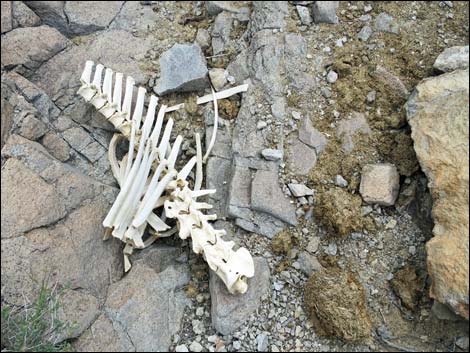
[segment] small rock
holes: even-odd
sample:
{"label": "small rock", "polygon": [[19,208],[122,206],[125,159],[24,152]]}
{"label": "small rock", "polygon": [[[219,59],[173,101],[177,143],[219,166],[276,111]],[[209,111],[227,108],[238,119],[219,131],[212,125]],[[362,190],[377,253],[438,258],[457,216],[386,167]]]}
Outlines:
{"label": "small rock", "polygon": [[398,222],[394,219],[392,219],[386,224],[385,228],[388,229],[394,229],[396,227],[397,223]]}
{"label": "small rock", "polygon": [[321,264],[319,262],[316,257],[306,252],[301,252],[298,257],[297,261],[300,269],[305,275],[310,276],[313,272],[322,270],[323,268]]}
{"label": "small rock", "polygon": [[369,12],[373,10],[371,9],[373,9],[371,5],[365,5],[364,8],[364,12],[368,13]]}
{"label": "small rock", "polygon": [[391,164],[368,164],[363,167],[362,171],[360,187],[360,192],[365,202],[372,204],[376,204],[384,206],[392,206],[397,198],[400,186],[399,181],[399,175],[395,166]]}
{"label": "small rock", "polygon": [[186,345],[182,344],[183,345],[179,345],[175,347],[175,352],[189,352],[189,351]]}
{"label": "small rock", "polygon": [[327,75],[327,82],[331,84],[336,82],[338,78],[338,74],[334,71],[332,70],[330,70]]}
{"label": "small rock", "polygon": [[[32,10],[21,1],[15,1],[12,3],[13,19],[13,28],[22,27],[32,27],[40,25],[41,21],[40,17],[35,14]],[[3,13],[3,7],[2,9],[2,15]],[[3,25],[3,19],[2,22]]]}
{"label": "small rock", "polygon": [[261,333],[263,334],[259,334],[256,338],[257,346],[257,351],[259,352],[263,352],[267,351],[269,340],[269,339],[266,333]]}
{"label": "small rock", "polygon": [[377,91],[373,90],[371,91],[367,94],[366,99],[367,103],[369,103],[369,104],[374,102],[376,98],[376,92]]}
{"label": "small rock", "polygon": [[282,160],[283,156],[283,155],[282,151],[274,149],[265,149],[261,151],[262,156],[267,160],[271,161],[275,161]]}
{"label": "small rock", "polygon": [[290,183],[289,182],[288,186],[293,196],[298,197],[313,195],[314,193],[315,192],[311,189],[302,184]]}
{"label": "small rock", "polygon": [[200,46],[202,50],[206,50],[211,44],[211,37],[207,29],[201,28],[199,28],[196,35],[195,42]]}
{"label": "small rock", "polygon": [[468,351],[469,347],[469,337],[467,336],[463,337],[461,337],[457,338],[456,342],[455,342],[458,347],[465,351]]}
{"label": "small rock", "polygon": [[311,169],[315,166],[317,159],[317,154],[315,148],[309,146],[304,143],[297,138],[291,138],[289,142],[287,150],[286,161],[288,166],[291,171],[297,174],[302,175],[308,175]]}
{"label": "small rock", "polygon": [[296,5],[297,12],[301,21],[302,24],[307,25],[311,25],[313,21],[308,7],[299,5]]}
{"label": "small rock", "polygon": [[233,349],[238,350],[242,349],[241,348],[241,342],[237,340],[238,341],[234,341],[232,345],[233,347]]}
{"label": "small rock", "polygon": [[301,119],[301,115],[300,113],[296,111],[292,111],[292,116],[295,120],[299,120]]}
{"label": "small rock", "polygon": [[332,94],[331,90],[329,89],[331,88],[325,87],[321,87],[320,91],[323,96],[323,97],[327,98],[331,98]]}
{"label": "small rock", "polygon": [[376,69],[373,75],[375,77],[379,80],[385,85],[387,86],[397,94],[403,98],[408,98],[409,92],[405,85],[398,76],[394,74],[381,65],[377,65]]}
{"label": "small rock", "polygon": [[462,319],[459,315],[455,314],[447,305],[441,303],[436,300],[435,300],[432,306],[431,311],[434,316],[441,320],[456,322],[461,321]]}
{"label": "small rock", "polygon": [[257,129],[260,130],[261,130],[267,127],[267,123],[264,121],[258,121],[257,125]]}
{"label": "small rock", "polygon": [[367,14],[365,15],[363,15],[358,19],[363,22],[367,22],[371,20],[372,16],[371,18],[371,15]]}
{"label": "small rock", "polygon": [[340,187],[346,187],[348,186],[348,182],[340,175],[336,175],[335,180],[335,185],[339,186]]}
{"label": "small rock", "polygon": [[414,256],[416,253],[416,246],[413,245],[409,247],[409,251],[410,255]]}
{"label": "small rock", "polygon": [[318,250],[320,242],[320,238],[315,236],[309,242],[306,248],[307,251],[311,253],[316,253]]}
{"label": "small rock", "polygon": [[334,243],[330,243],[326,249],[325,251],[328,255],[335,256],[337,255],[337,245]]}
{"label": "small rock", "polygon": [[469,45],[465,46],[456,46],[449,48],[445,49],[437,58],[433,66],[437,70],[444,72],[448,72],[453,71],[459,69],[465,69],[469,67]]}
{"label": "small rock", "polygon": [[196,315],[199,316],[203,316],[204,314],[204,308],[202,307],[198,307],[196,310]]}
{"label": "small rock", "polygon": [[196,341],[194,341],[190,344],[189,349],[192,352],[201,352],[203,349],[202,345]]}
{"label": "small rock", "polygon": [[375,29],[380,32],[383,32],[397,34],[399,33],[399,27],[397,23],[393,17],[388,14],[384,12],[383,12],[378,15],[377,16],[375,22]]}
{"label": "small rock", "polygon": [[311,121],[309,117],[305,117],[302,122],[299,128],[299,140],[305,144],[316,149],[314,150],[319,154],[324,150],[327,144],[327,140],[324,134],[320,132],[314,128]]}
{"label": "small rock", "polygon": [[369,40],[369,39],[373,33],[372,28],[369,26],[364,26],[360,31],[358,34],[358,39],[365,42]]}
{"label": "small rock", "polygon": [[336,11],[339,5],[339,1],[316,1],[313,6],[312,10],[315,23],[327,23],[334,24],[338,23],[338,18],[336,14]]}
{"label": "small rock", "polygon": [[19,133],[22,136],[28,139],[33,141],[38,139],[42,136],[47,132],[47,128],[45,124],[30,114],[28,114],[21,122],[21,127]]}
{"label": "small rock", "polygon": [[226,70],[221,68],[214,68],[209,70],[209,75],[211,82],[215,89],[217,91],[221,90],[227,83],[227,80],[228,74]]}
{"label": "small rock", "polygon": [[202,90],[208,86],[207,72],[208,73],[206,61],[201,49],[198,44],[176,44],[161,56],[159,61],[160,65],[161,75],[154,89],[155,93],[161,96],[174,92],[186,92]]}

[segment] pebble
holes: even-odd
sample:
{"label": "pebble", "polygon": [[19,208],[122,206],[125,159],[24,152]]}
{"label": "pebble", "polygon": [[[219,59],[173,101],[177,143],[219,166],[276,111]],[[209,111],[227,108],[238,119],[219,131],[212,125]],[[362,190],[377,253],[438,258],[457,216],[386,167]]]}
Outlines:
{"label": "pebble", "polygon": [[313,190],[309,188],[302,184],[293,183],[289,183],[288,186],[289,189],[293,195],[293,196],[298,197],[313,195]]}
{"label": "pebble", "polygon": [[299,120],[301,119],[301,115],[300,113],[296,111],[292,111],[292,116],[295,120]]}
{"label": "pebble", "polygon": [[327,98],[331,98],[332,94],[331,90],[327,87],[321,87],[320,91],[323,96],[323,97]]}
{"label": "pebble", "polygon": [[257,129],[260,130],[264,129],[267,125],[268,124],[264,121],[259,121],[257,124]]}
{"label": "pebble", "polygon": [[318,250],[320,242],[320,238],[315,236],[316,237],[312,237],[312,238],[309,242],[306,248],[307,251],[311,253],[316,253]]}
{"label": "pebble", "polygon": [[385,228],[388,229],[392,229],[396,227],[397,223],[398,222],[394,219],[392,219],[386,224]]}
{"label": "pebble", "polygon": [[335,71],[331,70],[330,70],[327,75],[327,82],[332,84],[336,82],[338,78],[338,74]]}
{"label": "pebble", "polygon": [[203,349],[202,345],[196,341],[193,341],[189,347],[190,351],[195,352],[201,352]]}
{"label": "pebble", "polygon": [[204,308],[202,307],[198,307],[196,310],[196,315],[199,316],[203,316],[204,314]]}
{"label": "pebble", "polygon": [[261,151],[262,156],[267,160],[271,161],[275,161],[282,160],[283,156],[283,155],[282,151],[274,149],[265,149]]}
{"label": "pebble", "polygon": [[469,338],[468,336],[466,337],[461,337],[457,338],[456,343],[456,345],[460,348],[465,351],[468,351],[469,347]]}
{"label": "pebble", "polygon": [[327,248],[325,252],[328,254],[332,256],[336,256],[337,254],[337,245],[334,243],[330,243]]}
{"label": "pebble", "polygon": [[371,5],[365,5],[364,8],[364,12],[368,13],[369,12],[373,10],[371,9],[373,9]]}
{"label": "pebble", "polygon": [[411,255],[415,255],[416,253],[416,246],[410,246],[409,248],[409,252]]}
{"label": "pebble", "polygon": [[189,351],[186,345],[182,344],[183,345],[179,345],[175,347],[175,352],[189,352]]}
{"label": "pebble", "polygon": [[238,341],[234,341],[232,345],[233,347],[233,349],[238,350],[242,349],[241,348],[241,342],[237,340]]}
{"label": "pebble", "polygon": [[373,32],[372,28],[369,26],[364,26],[360,31],[358,34],[358,39],[365,42],[369,39]]}
{"label": "pebble", "polygon": [[336,175],[335,180],[335,185],[341,187],[346,187],[348,186],[348,182],[340,175]]}
{"label": "pebble", "polygon": [[257,351],[259,352],[263,352],[267,351],[269,340],[267,334],[263,333],[261,334],[260,334],[256,337],[257,347]]}
{"label": "pebble", "polygon": [[373,90],[369,92],[366,97],[367,103],[373,103],[376,99],[376,92],[377,91]]}

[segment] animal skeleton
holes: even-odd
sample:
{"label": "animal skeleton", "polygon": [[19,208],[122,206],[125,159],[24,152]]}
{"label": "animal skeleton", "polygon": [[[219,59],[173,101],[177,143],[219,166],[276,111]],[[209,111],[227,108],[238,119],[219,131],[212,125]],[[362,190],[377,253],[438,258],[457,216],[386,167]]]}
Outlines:
{"label": "animal skeleton", "polygon": [[[81,86],[78,93],[108,119],[120,133],[115,134],[110,143],[108,154],[113,174],[121,189],[103,223],[107,229],[106,238],[111,235],[126,243],[123,251],[125,271],[129,271],[131,267],[129,257],[135,249],[142,249],[153,243],[156,239],[172,235],[178,231],[181,239],[191,237],[193,251],[198,254],[202,254],[209,266],[223,281],[231,293],[245,293],[247,289],[246,279],[254,275],[254,262],[247,248],[233,249],[235,242],[221,239],[227,232],[214,229],[209,221],[217,219],[216,215],[204,215],[201,210],[213,208],[209,203],[198,202],[197,198],[213,193],[217,190],[201,190],[203,174],[202,165],[209,155],[215,141],[218,119],[217,100],[248,90],[246,84],[219,92],[198,98],[197,105],[214,101],[214,129],[209,146],[203,158],[200,137],[196,133],[196,142],[197,152],[179,172],[174,168],[183,139],[179,134],[171,146],[170,137],[173,126],[173,119],[169,118],[164,127],[164,117],[166,113],[182,108],[184,103],[169,107],[161,105],[155,120],[158,98],[151,94],[146,116],[143,120],[143,110],[146,91],[144,87],[139,87],[135,106],[132,113],[132,101],[135,82],[131,76],[126,79],[124,99],[122,100],[123,73],[115,73],[109,68],[104,69],[103,65],[97,64],[91,80],[94,65],[93,61],[87,61],[81,77]],[[116,147],[119,140],[127,137],[129,141],[128,153],[119,162],[116,156]],[[189,188],[188,176],[196,164],[196,170],[193,190]],[[177,228],[172,228],[165,223],[166,218],[174,218],[177,222]],[[148,224],[151,234],[146,240],[142,239]],[[103,69],[105,73],[102,81]]]}

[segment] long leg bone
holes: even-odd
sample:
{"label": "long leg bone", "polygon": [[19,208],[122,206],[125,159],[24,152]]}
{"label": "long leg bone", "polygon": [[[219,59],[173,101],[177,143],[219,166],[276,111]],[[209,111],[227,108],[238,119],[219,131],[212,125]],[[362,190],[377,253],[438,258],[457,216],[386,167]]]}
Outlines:
{"label": "long leg bone", "polygon": [[[138,88],[136,104],[132,112],[132,102],[135,80],[127,76],[123,102],[122,97],[123,74],[116,73],[100,64],[96,65],[92,81],[93,62],[87,61],[80,80],[82,85],[77,92],[88,102],[94,105],[114,126],[120,133],[112,138],[108,154],[112,171],[121,189],[115,201],[103,222],[112,235],[126,243],[124,250],[124,264],[126,272],[132,267],[129,258],[135,248],[143,248],[151,244],[160,237],[169,236],[178,231],[180,238],[184,239],[191,236],[193,251],[202,255],[210,267],[224,282],[231,293],[244,293],[247,289],[246,279],[254,275],[254,266],[252,258],[247,249],[243,248],[233,251],[234,243],[222,240],[225,230],[215,230],[209,222],[216,219],[216,215],[206,215],[201,212],[212,207],[209,203],[197,202],[197,198],[216,192],[213,190],[201,190],[203,176],[202,165],[207,159],[215,142],[218,122],[217,100],[248,90],[248,85],[243,85],[209,95],[198,98],[197,103],[202,104],[213,101],[214,105],[214,128],[209,146],[203,158],[200,137],[196,134],[197,154],[178,172],[175,167],[183,137],[178,136],[172,145],[170,139],[174,122],[170,117],[164,127],[164,117],[166,113],[182,108],[184,103],[171,107],[161,106],[155,119],[158,98],[151,95],[145,120],[143,114],[146,89]],[[116,145],[121,138],[129,139],[128,153],[119,162],[116,156]],[[196,174],[193,191],[189,187],[188,177],[196,164]],[[171,229],[165,222],[166,217],[177,219],[177,228]],[[148,224],[152,235],[144,241],[143,237]]]}

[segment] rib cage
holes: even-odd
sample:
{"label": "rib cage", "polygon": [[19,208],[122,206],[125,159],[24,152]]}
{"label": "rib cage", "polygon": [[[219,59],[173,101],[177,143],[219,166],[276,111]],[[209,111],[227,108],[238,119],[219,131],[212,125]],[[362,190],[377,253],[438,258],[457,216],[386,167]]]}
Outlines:
{"label": "rib cage", "polygon": [[[236,93],[246,91],[247,84],[199,98],[198,105],[214,100],[215,116],[213,137],[203,159],[199,135],[196,134],[197,153],[179,172],[174,168],[183,139],[179,134],[171,146],[170,137],[174,122],[171,118],[163,125],[165,113],[182,108],[183,104],[170,107],[161,104],[155,120],[158,102],[158,97],[151,95],[145,119],[143,119],[144,102],[146,89],[139,86],[135,107],[131,107],[135,82],[130,76],[126,78],[124,97],[122,100],[123,73],[114,74],[112,70],[97,63],[92,79],[94,63],[88,60],[81,76],[81,86],[78,93],[108,119],[120,133],[113,135],[108,154],[112,171],[121,189],[103,223],[113,236],[126,243],[124,250],[124,262],[126,271],[130,270],[131,265],[128,257],[135,248],[142,249],[149,245],[157,238],[171,235],[177,231],[165,223],[166,217],[176,219],[180,237],[185,240],[189,235],[192,239],[193,251],[204,256],[210,267],[224,282],[231,293],[244,293],[247,289],[246,278],[254,275],[253,259],[247,249],[243,248],[233,251],[234,243],[222,240],[225,230],[215,230],[208,221],[217,219],[216,215],[204,215],[200,210],[211,209],[212,205],[202,202],[197,202],[197,198],[215,192],[215,190],[200,190],[202,183],[202,164],[209,154],[215,139],[218,115],[217,110],[217,99],[224,98]],[[129,150],[120,162],[116,159],[116,146],[120,138],[126,137],[129,141]],[[188,176],[197,164],[193,190],[189,189]],[[144,241],[143,236],[148,224],[154,234]]]}

